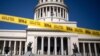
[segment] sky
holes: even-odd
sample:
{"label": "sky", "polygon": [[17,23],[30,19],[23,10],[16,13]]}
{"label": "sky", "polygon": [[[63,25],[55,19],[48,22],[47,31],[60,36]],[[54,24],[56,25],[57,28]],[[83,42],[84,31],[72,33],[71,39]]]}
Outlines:
{"label": "sky", "polygon": [[[77,26],[79,27],[91,29],[98,30],[100,30],[100,0],[65,0],[64,3],[68,6],[69,14],[69,20],[71,21],[75,21],[77,22]],[[38,0],[0,0],[0,14],[5,14],[15,16],[27,18],[31,18],[34,19],[34,10],[37,4]],[[23,25],[13,24],[12,23],[0,22],[0,29],[15,29],[22,30],[27,29],[27,26]]]}

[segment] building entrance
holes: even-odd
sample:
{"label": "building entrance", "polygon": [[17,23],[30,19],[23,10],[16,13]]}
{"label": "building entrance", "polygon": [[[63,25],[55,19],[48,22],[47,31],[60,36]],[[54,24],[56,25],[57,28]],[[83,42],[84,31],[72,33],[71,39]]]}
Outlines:
{"label": "building entrance", "polygon": [[50,55],[68,55],[68,45],[67,42],[68,44],[67,37],[39,37],[41,36],[37,37],[37,54]]}

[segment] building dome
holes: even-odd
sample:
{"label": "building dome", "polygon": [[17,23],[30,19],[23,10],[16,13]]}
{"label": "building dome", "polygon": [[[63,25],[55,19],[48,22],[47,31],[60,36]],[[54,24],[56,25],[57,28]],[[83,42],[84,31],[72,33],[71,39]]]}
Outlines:
{"label": "building dome", "polygon": [[38,3],[38,4],[35,9],[34,19],[37,20],[45,21],[54,22],[64,22],[68,21],[68,11],[67,7],[64,3],[64,0],[39,0]]}

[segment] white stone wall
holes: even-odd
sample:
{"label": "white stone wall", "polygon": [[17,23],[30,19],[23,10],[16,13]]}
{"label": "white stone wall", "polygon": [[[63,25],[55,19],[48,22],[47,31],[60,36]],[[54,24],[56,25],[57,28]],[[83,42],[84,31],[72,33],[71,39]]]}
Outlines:
{"label": "white stone wall", "polygon": [[15,38],[13,37],[17,38],[15,37],[20,38],[26,38],[26,30],[2,30],[1,28],[0,33],[0,37],[4,37],[3,38],[8,37],[12,37]]}

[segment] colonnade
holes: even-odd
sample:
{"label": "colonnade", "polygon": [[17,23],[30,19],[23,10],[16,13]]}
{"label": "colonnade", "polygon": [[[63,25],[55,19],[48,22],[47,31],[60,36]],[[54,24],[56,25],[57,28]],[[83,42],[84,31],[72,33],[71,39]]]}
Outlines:
{"label": "colonnade", "polygon": [[97,43],[93,42],[95,43],[87,42],[80,42],[79,44],[80,52],[82,55],[83,56],[100,56],[100,43]]}
{"label": "colonnade", "polygon": [[44,18],[46,18],[50,17],[50,19],[52,14],[52,17],[57,18],[65,19],[68,20],[68,14],[66,8],[62,7],[54,6],[44,6],[46,7],[37,8],[35,12],[35,19]]}
{"label": "colonnade", "polygon": [[68,55],[68,51],[67,42],[68,39],[65,37],[37,37],[37,54],[50,55]]}
{"label": "colonnade", "polygon": [[4,52],[6,46],[10,46],[9,47],[10,50],[8,54],[17,55],[23,55],[25,52],[25,41],[18,41],[14,40],[16,41],[6,40],[0,40],[0,54],[4,55],[5,54],[5,50]]}

